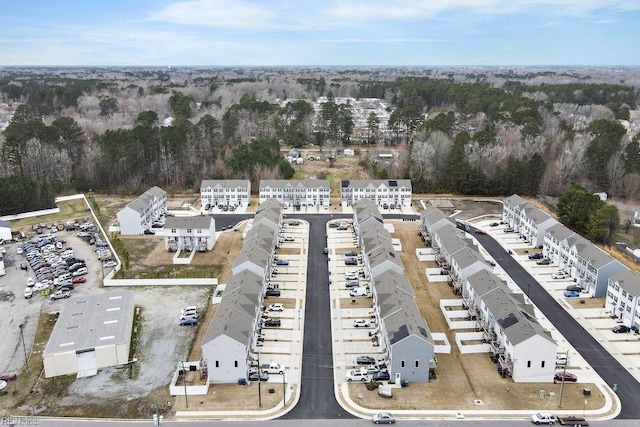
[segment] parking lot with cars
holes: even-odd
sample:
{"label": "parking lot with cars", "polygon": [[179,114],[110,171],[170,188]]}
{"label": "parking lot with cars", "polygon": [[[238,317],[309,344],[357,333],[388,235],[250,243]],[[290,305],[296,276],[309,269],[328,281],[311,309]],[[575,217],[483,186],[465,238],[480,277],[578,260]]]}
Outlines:
{"label": "parking lot with cars", "polygon": [[336,383],[366,382],[375,377],[380,382],[390,381],[378,340],[378,329],[372,306],[372,296],[370,284],[365,275],[362,255],[359,251],[351,220],[331,220],[327,225],[328,257],[330,276],[329,286],[332,300],[334,344],[334,373]]}
{"label": "parking lot with cars", "polygon": [[[277,248],[275,252],[271,278],[265,293],[256,345],[257,352],[247,377],[249,381],[285,382],[297,382],[300,377],[301,365],[302,336],[304,321],[303,315],[304,299],[306,290],[307,258],[309,238],[309,228],[306,222],[293,219],[284,221],[279,236]],[[282,369],[265,369],[264,366],[278,366]]]}

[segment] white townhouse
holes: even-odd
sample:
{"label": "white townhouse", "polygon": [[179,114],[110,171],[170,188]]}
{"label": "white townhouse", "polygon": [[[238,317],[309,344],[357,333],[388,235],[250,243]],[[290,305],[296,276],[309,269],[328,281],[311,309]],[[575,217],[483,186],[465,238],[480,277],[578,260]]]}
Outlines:
{"label": "white townhouse", "polygon": [[9,241],[11,241],[12,237],[11,230],[11,225],[9,221],[6,221],[0,220],[0,240]]}
{"label": "white townhouse", "polygon": [[340,198],[342,206],[353,206],[359,200],[365,198],[372,200],[378,207],[389,208],[411,206],[412,186],[410,179],[390,179],[388,180],[343,180],[341,183],[341,193]]}
{"label": "white townhouse", "polygon": [[560,223],[559,222],[529,202],[524,203],[526,204],[521,205],[519,227],[518,232],[527,242],[536,247],[543,247],[545,234],[546,230]]}
{"label": "white townhouse", "polygon": [[609,278],[616,273],[622,271],[627,268],[588,240],[588,244],[582,245],[574,251],[577,253],[576,270],[576,274],[571,276],[577,278],[577,283],[585,290],[595,297],[603,297],[606,295]]}
{"label": "white townhouse", "polygon": [[449,269],[451,265],[451,255],[463,248],[472,246],[471,240],[464,237],[465,233],[458,229],[452,224],[450,226],[442,227],[433,233],[432,247],[436,250],[437,255],[436,260],[440,266],[446,269]]}
{"label": "white townhouse", "polygon": [[[547,257],[554,265],[562,266],[566,264],[566,261],[561,262],[561,254],[563,243],[567,239],[576,233],[559,223],[548,228],[545,232],[543,247],[543,255]],[[566,260],[568,260],[568,254],[567,256]]]}
{"label": "white townhouse", "polygon": [[203,252],[212,250],[216,242],[215,223],[214,218],[208,215],[196,215],[198,216],[178,217],[167,217],[164,227],[164,233],[165,249],[169,251],[177,251],[178,249],[186,251],[196,250]]}
{"label": "white townhouse", "polygon": [[205,209],[216,206],[232,206],[236,207],[241,206],[247,207],[250,203],[251,189],[249,180],[203,180],[200,187],[201,201],[201,206]]}
{"label": "white townhouse", "polygon": [[451,255],[451,267],[450,276],[453,282],[454,289],[459,290],[464,295],[464,289],[463,285],[467,279],[467,278],[481,270],[485,270],[491,272],[493,269],[485,259],[481,256],[479,252],[469,247],[464,247]]}
{"label": "white townhouse", "polygon": [[522,207],[527,201],[515,193],[512,196],[508,197],[505,201],[503,205],[503,221],[507,223],[508,226],[514,228],[515,231],[518,231],[519,227],[520,215],[520,211]]}
{"label": "white townhouse", "polygon": [[308,179],[306,180],[260,180],[259,189],[259,199],[261,204],[267,200],[272,199],[291,207],[302,207],[307,206],[311,207],[330,206],[330,186],[328,180]]}
{"label": "white townhouse", "polygon": [[420,221],[419,232],[422,238],[427,244],[431,244],[433,233],[442,227],[453,224],[453,223],[439,208],[431,207],[424,210],[420,213]]}
{"label": "white townhouse", "polygon": [[605,302],[605,309],[617,317],[625,325],[636,330],[640,324],[640,275],[627,269],[625,269],[613,275],[609,278]]}
{"label": "white townhouse", "polygon": [[167,208],[167,196],[165,191],[156,186],[154,186],[138,197],[129,203],[117,213],[117,218],[119,225],[120,234],[125,235],[142,235],[146,229],[150,228],[153,221],[158,219],[160,215],[165,213]]}

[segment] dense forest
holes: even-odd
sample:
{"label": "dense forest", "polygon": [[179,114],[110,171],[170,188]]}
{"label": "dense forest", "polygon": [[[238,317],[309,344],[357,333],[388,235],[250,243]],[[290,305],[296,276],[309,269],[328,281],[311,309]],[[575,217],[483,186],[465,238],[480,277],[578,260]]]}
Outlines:
{"label": "dense forest", "polygon": [[[0,176],[8,185],[0,185],[0,199],[13,201],[2,205],[2,214],[49,204],[55,192],[94,191],[136,193],[152,185],[177,190],[196,190],[201,179],[244,178],[254,181],[267,178],[290,178],[294,169],[279,154],[281,148],[298,147],[340,148],[360,144],[406,153],[387,166],[363,160],[362,164],[372,177],[410,177],[416,192],[448,192],[464,194],[503,195],[514,193],[560,195],[575,184],[591,192],[603,191],[620,198],[634,198],[640,191],[640,118],[635,115],[639,95],[640,73],[631,69],[614,75],[607,70],[487,70],[470,72],[466,69],[319,69],[315,68],[217,69],[6,69],[0,70],[0,100],[5,110],[16,109],[0,138],[1,150]],[[345,98],[378,98],[388,105],[388,133],[380,132],[380,118],[373,113],[366,117],[366,138],[355,138],[356,110]],[[38,191],[20,193],[19,188],[34,188]],[[327,102],[313,106],[321,95]]]}

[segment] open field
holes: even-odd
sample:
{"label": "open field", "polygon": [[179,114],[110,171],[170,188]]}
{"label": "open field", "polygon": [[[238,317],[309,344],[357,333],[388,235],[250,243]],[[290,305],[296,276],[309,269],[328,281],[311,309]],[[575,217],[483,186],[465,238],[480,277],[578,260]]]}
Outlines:
{"label": "open field", "polygon": [[14,231],[17,230],[23,231],[26,233],[32,231],[32,225],[40,223],[49,224],[58,221],[66,220],[72,218],[81,219],[90,215],[89,209],[82,198],[77,200],[63,201],[58,203],[57,206],[60,210],[60,212],[36,217],[20,219],[11,221],[11,226]]}

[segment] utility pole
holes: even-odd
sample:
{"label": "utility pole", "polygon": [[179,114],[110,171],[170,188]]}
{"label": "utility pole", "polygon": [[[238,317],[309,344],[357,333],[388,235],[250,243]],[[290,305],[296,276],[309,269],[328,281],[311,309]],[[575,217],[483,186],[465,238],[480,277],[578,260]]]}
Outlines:
{"label": "utility pole", "polygon": [[559,402],[558,408],[562,408],[562,403],[564,388],[565,381],[566,369],[568,362],[568,349],[565,354],[565,361],[563,369],[563,374],[561,384],[561,388]]}
{"label": "utility pole", "polygon": [[186,408],[188,408],[188,401],[187,388],[187,384],[186,379],[187,373],[185,369],[184,361],[182,361],[183,381],[184,385],[185,401]]}
{"label": "utility pole", "polygon": [[259,403],[259,407],[261,407],[261,390],[262,376],[260,360],[260,352],[258,352],[258,391]]}
{"label": "utility pole", "polygon": [[284,369],[283,370],[283,375],[282,373],[283,379],[283,408],[286,407],[286,373]]}
{"label": "utility pole", "polygon": [[21,337],[22,341],[24,354],[25,358],[25,362],[26,370],[29,371],[28,363],[28,359],[24,337],[23,328],[24,325],[22,324],[19,325]]}

